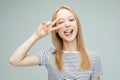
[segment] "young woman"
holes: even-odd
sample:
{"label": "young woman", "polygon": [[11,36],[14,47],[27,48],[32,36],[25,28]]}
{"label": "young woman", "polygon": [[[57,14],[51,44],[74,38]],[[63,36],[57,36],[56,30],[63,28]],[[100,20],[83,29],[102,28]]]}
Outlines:
{"label": "young woman", "polygon": [[[100,59],[98,55],[98,54],[95,53],[87,50],[84,45],[82,37],[82,32],[80,22],[77,16],[74,11],[70,8],[65,6],[63,6],[58,9],[55,12],[52,19],[52,22],[42,22],[34,34],[17,49],[13,54],[9,60],[10,63],[15,66],[24,66],[41,65],[45,65],[48,71],[49,80],[72,80],[100,80],[100,76],[102,75],[102,69]],[[39,40],[45,36],[49,34],[50,33],[52,33],[52,38],[55,48],[50,48],[42,50],[39,50],[37,54],[30,55],[28,53],[32,46]]]}

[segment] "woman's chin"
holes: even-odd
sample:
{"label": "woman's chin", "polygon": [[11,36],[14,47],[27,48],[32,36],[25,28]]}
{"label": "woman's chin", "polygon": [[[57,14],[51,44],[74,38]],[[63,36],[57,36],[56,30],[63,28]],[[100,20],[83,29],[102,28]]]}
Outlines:
{"label": "woman's chin", "polygon": [[66,38],[62,40],[66,42],[71,42],[76,40],[76,38],[71,38],[73,37],[69,38]]}

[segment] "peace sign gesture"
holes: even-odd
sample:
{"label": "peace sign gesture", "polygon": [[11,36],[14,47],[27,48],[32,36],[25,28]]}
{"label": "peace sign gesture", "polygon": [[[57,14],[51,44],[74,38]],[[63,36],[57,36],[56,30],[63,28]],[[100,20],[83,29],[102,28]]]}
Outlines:
{"label": "peace sign gesture", "polygon": [[61,28],[63,26],[60,25],[56,27],[51,27],[53,26],[60,20],[62,19],[57,19],[52,22],[48,21],[50,22],[42,22],[39,26],[36,32],[38,36],[43,37],[50,33],[50,32],[55,31]]}

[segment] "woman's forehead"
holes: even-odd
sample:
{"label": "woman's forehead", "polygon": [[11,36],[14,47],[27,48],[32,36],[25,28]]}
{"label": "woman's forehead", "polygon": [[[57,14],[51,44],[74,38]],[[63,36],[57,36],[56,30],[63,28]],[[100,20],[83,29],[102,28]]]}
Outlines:
{"label": "woman's forehead", "polygon": [[59,18],[65,18],[74,17],[73,13],[69,10],[67,9],[60,9],[57,13],[56,17]]}

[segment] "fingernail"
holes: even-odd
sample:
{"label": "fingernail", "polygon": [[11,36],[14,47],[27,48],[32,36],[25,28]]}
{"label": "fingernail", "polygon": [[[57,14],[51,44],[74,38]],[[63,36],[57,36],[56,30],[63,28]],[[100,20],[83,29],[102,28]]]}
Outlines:
{"label": "fingernail", "polygon": [[52,21],[48,21],[47,24],[50,24],[51,22]]}

